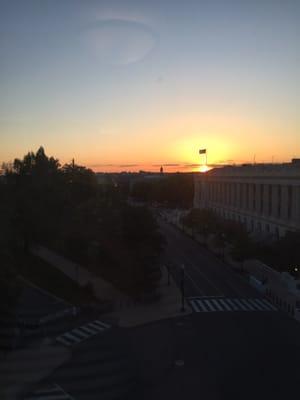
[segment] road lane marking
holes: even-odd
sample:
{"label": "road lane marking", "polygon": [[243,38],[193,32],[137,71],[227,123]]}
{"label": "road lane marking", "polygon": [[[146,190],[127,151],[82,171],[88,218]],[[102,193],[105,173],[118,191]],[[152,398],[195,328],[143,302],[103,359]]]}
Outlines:
{"label": "road lane marking", "polygon": [[277,311],[277,308],[267,300],[265,299],[261,299],[261,301],[269,306],[272,310]]}
{"label": "road lane marking", "polygon": [[234,302],[239,305],[240,308],[244,311],[249,311],[249,309],[245,307],[243,303],[240,303],[242,302],[238,299],[233,299]]}
{"label": "road lane marking", "polygon": [[217,298],[205,297],[192,297],[187,299],[192,308],[194,312],[233,312],[240,311],[247,312],[278,311],[277,309],[264,299],[250,299],[240,298],[242,299],[232,298],[234,299],[215,297]]}
{"label": "road lane marking", "polygon": [[185,269],[185,276],[189,277],[188,278],[200,293],[201,294],[203,294],[202,288],[201,290],[200,288],[196,283],[186,271]]}
{"label": "road lane marking", "polygon": [[219,311],[223,311],[223,309],[219,303],[218,300],[220,299],[211,299],[211,302],[217,307]]}
{"label": "road lane marking", "polygon": [[234,311],[238,311],[239,309],[239,308],[231,299],[227,299],[227,301],[230,305]]}
{"label": "road lane marking", "polygon": [[82,331],[82,328],[76,328],[78,329],[74,329],[70,332],[72,333],[76,333],[74,334],[84,337],[82,338],[87,338],[91,335],[88,335]]}
{"label": "road lane marking", "polygon": [[77,344],[110,328],[111,326],[103,322],[98,320],[94,320],[94,321],[80,327],[72,329],[71,331],[64,333],[60,335],[55,338],[57,342],[61,343],[67,346],[69,346]]}
{"label": "road lane marking", "polygon": [[109,328],[112,326],[110,325],[98,320],[95,320],[94,322],[99,324],[108,329]]}
{"label": "road lane marking", "polygon": [[262,302],[261,300],[257,299],[254,300],[254,301],[259,304],[260,304],[262,308],[266,310],[270,310],[270,307],[269,307]]}
{"label": "road lane marking", "polygon": [[208,307],[209,308],[212,310],[210,311],[214,311],[212,312],[216,311],[216,310],[210,302],[210,300],[203,300]]}
{"label": "road lane marking", "polygon": [[62,335],[62,336],[75,342],[77,342],[81,341],[81,339],[75,336],[70,333],[66,333]]}
{"label": "road lane marking", "polygon": [[244,299],[240,299],[240,300],[242,303],[243,304],[249,309],[252,311],[255,311],[255,309],[248,300]]}
{"label": "road lane marking", "polygon": [[196,300],[191,300],[190,303],[192,307],[196,312],[200,312],[201,311],[198,305]]}
{"label": "road lane marking", "polygon": [[202,312],[210,312],[210,309],[202,302],[204,301],[199,300],[198,303],[200,307]]}
{"label": "road lane marking", "polygon": [[223,299],[225,300],[221,299],[219,300],[222,305],[224,305],[224,306],[228,311],[232,311],[231,307],[226,303],[225,299]]}
{"label": "road lane marking", "polygon": [[199,270],[199,267],[195,265],[193,261],[191,261],[189,257],[187,257],[185,253],[179,253],[178,250],[173,250],[172,253],[172,258],[173,260],[174,252],[176,256],[177,253],[177,264],[179,259],[183,260],[182,264],[186,265],[185,273],[197,288],[201,294],[204,294],[203,290],[198,287],[195,283],[193,279],[189,276],[187,272],[187,268],[191,268],[191,269],[202,277],[206,283],[214,289],[217,293],[217,295],[219,295],[223,296],[225,294],[212,282],[211,282],[203,272]]}
{"label": "road lane marking", "polygon": [[68,340],[67,340],[62,337],[57,337],[56,340],[57,341],[65,345],[70,346],[72,343]]}
{"label": "road lane marking", "polygon": [[[199,252],[200,256],[208,261],[212,261],[213,270],[216,272],[219,272],[218,267],[224,267],[224,263],[204,249],[200,249],[198,245],[196,248],[194,240],[193,242],[190,237],[188,237],[177,229],[169,224],[163,221],[162,225],[162,229],[167,231],[166,234],[174,238],[173,242],[184,241],[187,247],[192,248],[194,252]],[[237,296],[243,297],[243,292],[238,286],[231,284],[234,282],[226,280],[226,284],[236,293],[236,297]],[[247,282],[239,276],[232,273],[232,278],[237,284],[245,286]],[[196,271],[201,274],[204,279],[213,287],[218,291],[216,292],[222,293],[222,291],[210,281],[210,280],[202,271],[202,273],[197,269]],[[181,253],[177,252],[180,256],[182,258],[186,260],[188,259],[185,255],[185,253]],[[173,260],[174,250],[172,248],[172,253],[170,259]],[[226,268],[228,272],[232,272],[229,267],[225,264]],[[194,268],[194,265],[191,266]]]}
{"label": "road lane marking", "polygon": [[106,328],[102,327],[101,327],[93,323],[90,323],[86,326],[91,327],[99,331],[99,332],[104,330]]}
{"label": "road lane marking", "polygon": [[256,311],[259,310],[259,311],[263,311],[262,307],[253,300],[255,299],[248,299],[248,300],[254,307]]}
{"label": "road lane marking", "polygon": [[79,329],[86,331],[85,332],[91,333],[90,334],[94,335],[99,332],[94,329],[86,327],[88,326],[84,326]]}

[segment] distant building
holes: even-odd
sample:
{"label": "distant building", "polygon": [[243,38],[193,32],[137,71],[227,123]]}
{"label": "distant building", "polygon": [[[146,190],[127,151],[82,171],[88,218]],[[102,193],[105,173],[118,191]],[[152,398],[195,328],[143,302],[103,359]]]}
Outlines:
{"label": "distant building", "polygon": [[136,183],[147,182],[153,182],[158,181],[164,179],[166,179],[166,174],[161,173],[141,172],[138,174],[130,174],[132,175],[130,181],[130,190]]}
{"label": "distant building", "polygon": [[244,223],[249,231],[259,235],[274,235],[278,237],[283,236],[288,231],[300,230],[300,164],[299,159],[293,159],[291,163],[281,164],[247,164],[240,166],[229,166],[213,169],[204,174],[195,174],[195,185],[194,208],[208,208],[213,210],[222,217]]}

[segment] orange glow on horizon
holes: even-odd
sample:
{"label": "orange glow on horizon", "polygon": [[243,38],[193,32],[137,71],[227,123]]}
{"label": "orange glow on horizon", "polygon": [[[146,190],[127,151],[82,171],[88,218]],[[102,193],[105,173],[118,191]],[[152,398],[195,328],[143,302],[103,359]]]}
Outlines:
{"label": "orange glow on horizon", "polygon": [[211,169],[212,168],[207,165],[201,165],[199,168],[199,172],[204,173],[205,173]]}

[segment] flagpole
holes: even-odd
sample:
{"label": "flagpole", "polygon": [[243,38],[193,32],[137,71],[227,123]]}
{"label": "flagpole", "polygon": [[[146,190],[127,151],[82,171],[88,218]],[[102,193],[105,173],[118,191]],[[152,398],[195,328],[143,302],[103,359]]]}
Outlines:
{"label": "flagpole", "polygon": [[205,154],[205,165],[207,166],[208,159],[207,156],[207,149],[200,149],[199,152],[201,158],[201,155]]}

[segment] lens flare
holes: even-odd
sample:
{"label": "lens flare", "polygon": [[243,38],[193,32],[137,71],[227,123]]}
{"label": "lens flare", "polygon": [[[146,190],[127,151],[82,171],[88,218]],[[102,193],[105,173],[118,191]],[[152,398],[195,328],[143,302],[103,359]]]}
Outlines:
{"label": "lens flare", "polygon": [[205,173],[211,169],[208,165],[201,165],[199,168],[199,172],[204,173]]}

